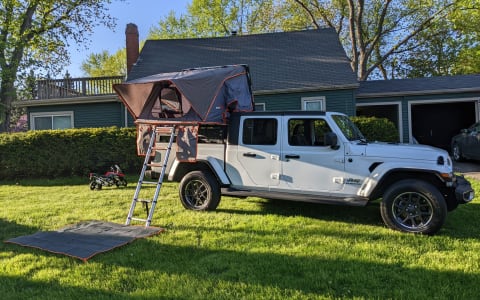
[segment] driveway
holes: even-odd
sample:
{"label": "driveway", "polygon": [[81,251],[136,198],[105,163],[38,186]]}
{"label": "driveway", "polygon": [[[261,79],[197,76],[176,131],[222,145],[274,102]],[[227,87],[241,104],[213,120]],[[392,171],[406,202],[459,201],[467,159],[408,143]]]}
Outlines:
{"label": "driveway", "polygon": [[457,172],[464,175],[468,177],[471,177],[475,179],[480,180],[480,162],[477,162],[469,161],[467,162],[454,162],[453,164],[453,168],[454,172]]}

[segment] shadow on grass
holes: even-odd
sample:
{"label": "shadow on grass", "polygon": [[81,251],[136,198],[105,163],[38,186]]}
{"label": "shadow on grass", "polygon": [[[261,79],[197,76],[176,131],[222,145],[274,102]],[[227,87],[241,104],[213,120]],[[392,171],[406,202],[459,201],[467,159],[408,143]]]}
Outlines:
{"label": "shadow on grass", "polygon": [[[85,185],[88,189],[90,182],[88,176],[70,176],[72,177],[50,178],[29,178],[9,179],[0,181],[0,185],[8,185],[31,186],[40,186],[45,187],[52,186],[64,186]],[[127,188],[135,189],[138,179],[138,175],[126,176],[128,184]],[[107,188],[117,188],[116,186],[106,187]]]}
{"label": "shadow on grass", "polygon": [[[102,254],[92,260],[110,270],[113,265],[128,270],[130,279],[123,280],[122,287],[113,291],[63,285],[51,280],[43,282],[29,280],[23,276],[0,276],[0,291],[15,299],[59,299],[66,297],[73,299],[134,299],[139,298],[128,294],[134,291],[141,295],[140,291],[145,288],[153,299],[162,299],[181,295],[181,299],[197,298],[201,299],[214,298],[218,299],[229,298],[233,295],[242,298],[297,298],[301,295],[310,298],[412,299],[476,299],[478,295],[478,275],[467,274],[461,271],[439,271],[405,265],[400,261],[388,263],[358,259],[342,257],[328,258],[330,255],[314,255],[306,257],[268,253],[205,249],[207,248],[166,245],[146,239],[137,241],[133,245]],[[135,277],[147,271],[149,277],[143,279],[143,284],[139,287]],[[168,286],[176,290],[165,289]]]}
{"label": "shadow on grass", "polygon": [[[208,286],[216,287],[219,282],[228,282],[231,289],[244,288],[243,293],[253,293],[251,286],[266,291],[275,289],[287,298],[299,292],[304,295],[338,298],[349,297],[367,299],[374,298],[387,299],[413,298],[466,299],[478,297],[478,275],[467,274],[461,271],[439,271],[406,265],[401,261],[382,263],[378,260],[372,261],[367,259],[355,258],[354,252],[349,258],[319,253],[308,257],[243,251],[213,250],[200,247],[189,247],[158,244],[149,240],[140,240],[135,247],[104,255],[96,262],[108,265],[116,265],[128,268],[134,265],[136,271],[151,271],[169,274],[170,279],[185,275],[192,281],[202,285],[204,291],[209,291]],[[142,253],[156,253],[152,259],[142,259]],[[203,294],[204,297],[219,297],[219,294],[215,295]],[[237,295],[245,296],[238,290]],[[442,287],[433,289],[432,286]]]}
{"label": "shadow on grass", "polygon": [[73,177],[51,178],[32,178],[24,179],[24,178],[12,180],[4,180],[0,181],[0,185],[9,185],[30,186],[46,186],[44,187],[53,186],[79,185],[88,186],[89,182],[89,178],[87,177],[71,176]]}
{"label": "shadow on grass", "polygon": [[91,289],[72,286],[63,285],[57,282],[51,281],[45,282],[36,280],[29,280],[22,276],[10,276],[0,275],[0,291],[5,299],[117,299],[120,293],[112,291]]}
{"label": "shadow on grass", "polygon": [[34,232],[38,231],[38,228],[36,227],[31,226],[21,225],[15,222],[8,221],[4,219],[0,218],[0,241],[4,241],[4,240],[19,236],[30,234],[34,233]]}
{"label": "shadow on grass", "polygon": [[[280,200],[272,200],[270,199],[257,202],[263,208],[259,211],[235,209],[224,209],[220,208],[215,211],[220,212],[247,215],[266,215],[271,214],[288,217],[297,216],[301,216],[326,221],[330,221],[343,222],[351,224],[358,224],[385,227],[380,214],[380,201],[373,201],[364,207],[336,205],[320,204],[299,202]],[[469,204],[459,205],[457,209],[447,214],[447,218],[443,228],[436,235],[446,235],[455,238],[478,238],[480,235],[480,227],[476,221],[480,213],[480,205],[477,201]],[[254,200],[240,200],[243,201],[256,201]]]}
{"label": "shadow on grass", "polygon": [[[288,217],[296,216],[300,216],[327,221],[334,221],[368,225],[374,225],[383,224],[380,215],[378,202],[374,202],[364,207],[341,205],[335,205],[300,202],[283,200],[264,199],[256,202],[261,206],[261,210],[257,211],[237,209],[227,209],[219,208],[215,211],[219,212],[248,215],[266,215],[270,214]],[[250,201],[255,202],[255,200],[238,200],[241,201]]]}

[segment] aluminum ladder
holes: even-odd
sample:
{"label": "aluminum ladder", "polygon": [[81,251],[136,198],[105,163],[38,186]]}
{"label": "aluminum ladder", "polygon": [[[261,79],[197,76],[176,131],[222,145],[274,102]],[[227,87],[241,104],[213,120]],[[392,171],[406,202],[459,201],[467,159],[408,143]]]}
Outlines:
{"label": "aluminum ladder", "polygon": [[[130,225],[132,221],[144,222],[146,227],[150,226],[162,185],[171,150],[175,137],[175,133],[176,129],[175,126],[157,126],[153,125],[150,140],[143,165],[130,208],[126,221],[126,225]],[[166,151],[161,165],[157,163],[150,163],[151,155],[152,151],[157,149],[155,146],[155,142],[157,138],[157,135],[164,136],[170,136],[167,148],[162,148]],[[161,166],[161,171],[157,182],[144,180],[147,169],[154,166]],[[140,192],[144,184],[157,185],[152,199],[139,199]],[[134,217],[135,208],[138,202],[144,203],[146,209],[147,217],[146,219]],[[148,207],[148,203],[152,203],[150,209]]]}

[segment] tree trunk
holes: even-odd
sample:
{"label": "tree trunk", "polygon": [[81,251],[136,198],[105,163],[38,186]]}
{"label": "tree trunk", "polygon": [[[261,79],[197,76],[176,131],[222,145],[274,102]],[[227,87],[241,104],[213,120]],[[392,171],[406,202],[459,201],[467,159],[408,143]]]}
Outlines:
{"label": "tree trunk", "polygon": [[[0,110],[2,114],[0,118],[3,122],[1,122],[0,127],[0,132],[5,132],[9,131],[10,126],[11,114],[11,105],[14,99],[15,99],[15,95],[16,91],[14,85],[13,80],[9,79],[8,76],[2,76],[2,81],[0,87],[0,103],[3,107]],[[4,72],[7,73],[9,72]]]}

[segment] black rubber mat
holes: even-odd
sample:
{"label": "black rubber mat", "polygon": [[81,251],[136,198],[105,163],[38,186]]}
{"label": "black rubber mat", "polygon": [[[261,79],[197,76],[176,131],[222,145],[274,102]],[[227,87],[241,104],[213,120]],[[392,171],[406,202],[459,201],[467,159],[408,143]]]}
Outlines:
{"label": "black rubber mat", "polygon": [[157,234],[163,231],[163,228],[125,225],[101,221],[88,221],[68,226],[56,231],[52,231],[38,232],[32,235],[22,236],[10,239],[4,242],[16,244],[23,246],[41,249],[53,253],[62,254],[80,259],[86,261],[97,254],[105,252],[129,243],[139,238],[143,238]]}

